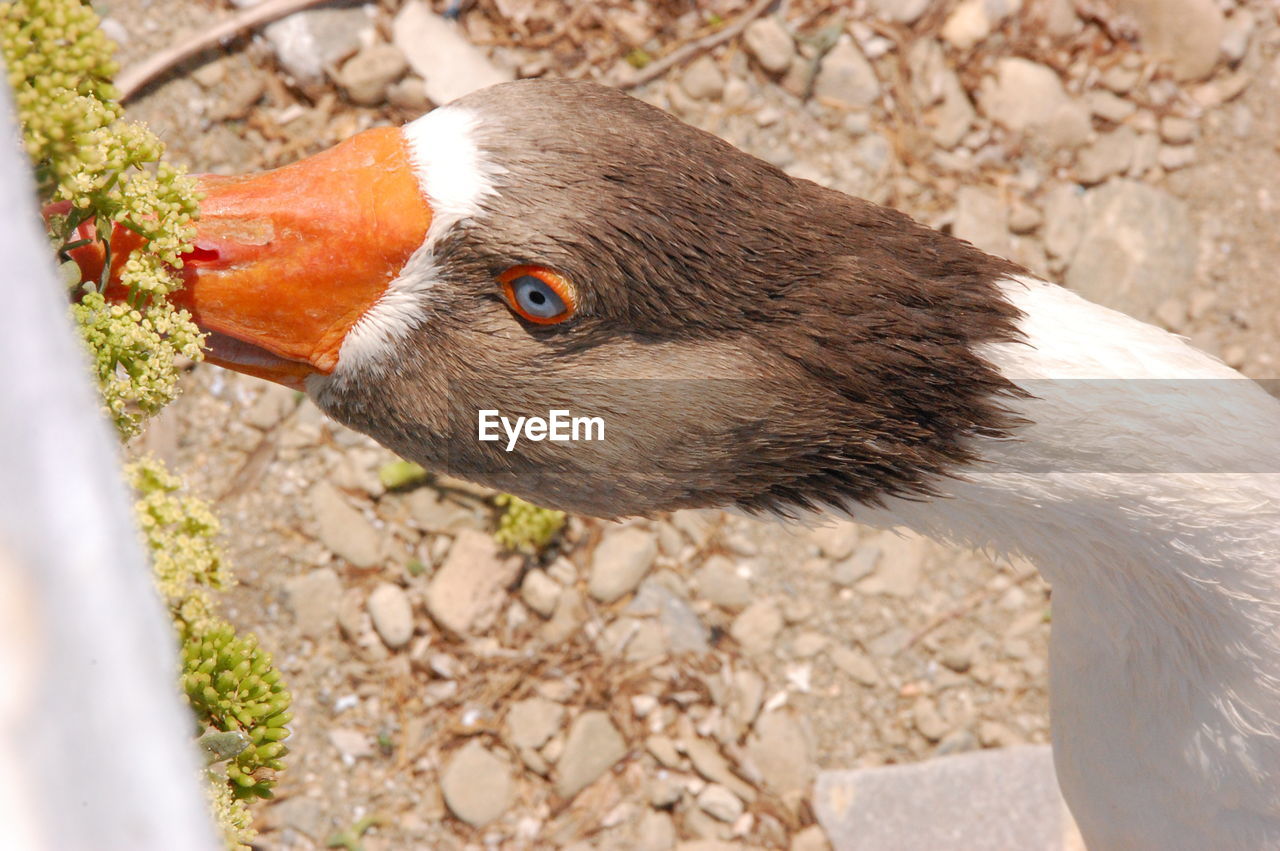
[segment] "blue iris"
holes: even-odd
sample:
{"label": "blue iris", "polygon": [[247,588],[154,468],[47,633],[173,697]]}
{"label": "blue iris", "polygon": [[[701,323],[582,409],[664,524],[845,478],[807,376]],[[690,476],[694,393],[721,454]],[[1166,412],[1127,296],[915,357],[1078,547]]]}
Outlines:
{"label": "blue iris", "polygon": [[537,277],[530,275],[523,275],[511,282],[512,292],[517,305],[530,316],[542,319],[549,319],[558,316],[567,310],[566,304],[550,285]]}

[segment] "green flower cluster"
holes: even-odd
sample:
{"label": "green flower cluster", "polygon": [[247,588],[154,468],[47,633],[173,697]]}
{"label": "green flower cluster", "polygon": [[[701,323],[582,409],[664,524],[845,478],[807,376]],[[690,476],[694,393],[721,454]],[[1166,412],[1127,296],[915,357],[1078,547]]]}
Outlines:
{"label": "green flower cluster", "polygon": [[183,666],[182,685],[189,701],[201,719],[207,719],[209,726],[221,731],[241,731],[248,739],[247,746],[226,763],[226,774],[236,798],[271,797],[276,772],[283,769],[282,758],[288,751],[283,741],[290,734],[286,726],[292,718],[289,708],[291,697],[273,666],[270,655],[260,649],[254,635],[238,636],[230,625],[224,622],[215,622],[184,643],[182,650]]}
{"label": "green flower cluster", "polygon": [[[25,147],[34,165],[42,200],[70,202],[70,210],[48,218],[51,239],[64,259],[67,251],[98,241],[106,261],[102,280],[85,284],[86,295],[74,312],[77,324],[90,347],[106,406],[123,438],[132,437],[144,421],[176,396],[176,356],[200,359],[200,333],[186,312],[173,307],[162,297],[180,285],[174,273],[193,238],[198,196],[193,179],[161,160],[163,145],[147,128],[124,121],[109,78],[115,71],[112,44],[102,32],[92,7],[77,0],[22,0],[0,3],[0,45],[18,109]],[[108,307],[99,295],[114,270],[133,310]],[[120,229],[130,230],[147,240],[122,262],[111,262]]]}
{"label": "green flower cluster", "polygon": [[135,517],[151,554],[156,585],[176,620],[180,632],[201,631],[214,619],[213,606],[207,591],[224,589],[233,582],[216,539],[221,527],[206,502],[181,492],[182,480],[168,472],[161,463],[153,459],[144,459],[126,466],[126,475],[138,498],[135,504]]}
{"label": "green flower cluster", "polygon": [[[221,526],[205,502],[183,493],[181,480],[169,473],[159,461],[145,459],[126,466],[126,474],[137,495],[134,514],[152,557],[155,581],[171,613],[181,644],[182,667],[181,686],[194,713],[203,744],[214,766],[210,775],[210,800],[230,849],[245,849],[253,834],[245,799],[269,796],[287,750],[283,741],[288,735],[290,696],[268,654],[261,650],[254,635],[238,636],[231,625],[214,614],[210,592],[228,587],[232,581],[226,561],[215,540]],[[208,731],[236,734],[229,737]]]}
{"label": "green flower cluster", "polygon": [[72,307],[72,314],[88,347],[93,371],[102,393],[104,404],[122,437],[127,439],[139,430],[144,419],[156,413],[176,397],[179,374],[174,359],[179,355],[194,361],[202,358],[202,336],[185,311],[177,310],[162,300],[138,307],[106,301],[100,292],[90,292]]}
{"label": "green flower cluster", "polygon": [[503,493],[494,498],[498,507],[505,507],[494,536],[497,542],[508,549],[532,556],[540,554],[552,541],[565,525],[567,515],[561,511],[541,508],[513,495]]}

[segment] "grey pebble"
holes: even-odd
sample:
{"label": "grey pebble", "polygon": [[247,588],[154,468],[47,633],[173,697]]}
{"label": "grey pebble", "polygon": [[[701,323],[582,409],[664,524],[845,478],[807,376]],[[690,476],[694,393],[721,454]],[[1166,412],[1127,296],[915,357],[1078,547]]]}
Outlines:
{"label": "grey pebble", "polygon": [[389,649],[396,650],[406,645],[412,637],[414,630],[412,605],[406,592],[398,585],[387,581],[379,584],[369,596],[367,607],[375,629]]}

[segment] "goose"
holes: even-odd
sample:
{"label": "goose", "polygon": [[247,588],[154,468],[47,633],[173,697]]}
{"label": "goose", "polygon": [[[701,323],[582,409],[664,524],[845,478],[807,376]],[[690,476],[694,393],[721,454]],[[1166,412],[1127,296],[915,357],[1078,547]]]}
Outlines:
{"label": "goose", "polygon": [[[1179,337],[1098,305],[895,211],[794,177],[621,92],[585,82],[518,81],[478,91],[398,128],[371,128],[329,150],[265,174],[202,178],[202,215],[177,298],[207,332],[211,362],[305,391],[327,414],[411,460],[560,509],[606,518],[722,506],[794,520],[830,514],[1032,559],[1054,589],[1049,679],[1055,773],[1088,847],[1098,849],[1280,848],[1280,401]],[[483,439],[482,411],[529,417],[559,410],[601,419],[605,440]],[[75,255],[94,280],[103,259],[89,246]]]}

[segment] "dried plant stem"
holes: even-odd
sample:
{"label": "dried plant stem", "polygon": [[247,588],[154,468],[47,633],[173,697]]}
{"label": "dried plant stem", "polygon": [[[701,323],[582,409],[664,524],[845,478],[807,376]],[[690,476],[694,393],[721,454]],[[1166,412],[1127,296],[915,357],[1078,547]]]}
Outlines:
{"label": "dried plant stem", "polygon": [[128,101],[148,83],[190,57],[212,48],[246,31],[288,15],[333,0],[266,0],[261,3],[246,9],[218,25],[130,67],[118,74],[115,82],[121,104]]}
{"label": "dried plant stem", "polygon": [[736,37],[753,21],[765,13],[777,0],[758,0],[734,21],[716,32],[685,45],[662,58],[648,65],[636,75],[618,83],[619,88],[627,89],[637,87],[658,78],[670,70]]}

